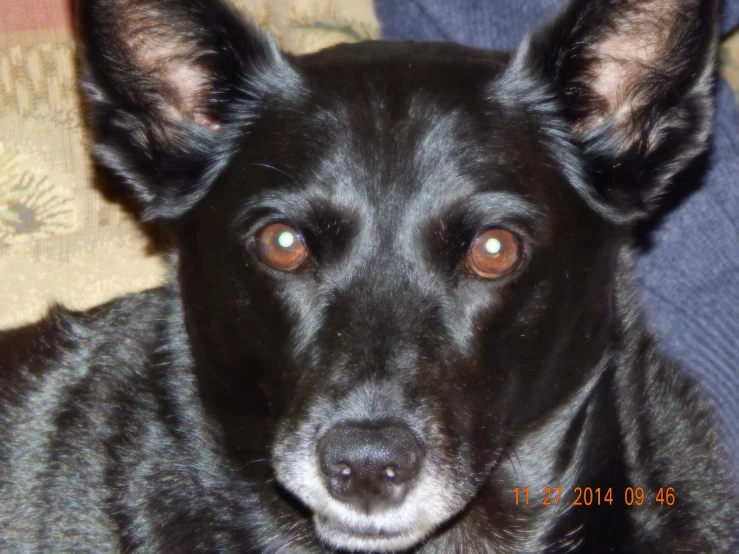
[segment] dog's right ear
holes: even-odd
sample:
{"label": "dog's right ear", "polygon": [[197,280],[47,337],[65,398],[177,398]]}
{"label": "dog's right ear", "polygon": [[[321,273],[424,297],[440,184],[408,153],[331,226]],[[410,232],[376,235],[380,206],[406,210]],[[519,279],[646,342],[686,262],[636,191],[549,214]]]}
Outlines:
{"label": "dog's right ear", "polygon": [[[637,221],[650,216],[659,205],[673,178],[705,149],[712,119],[712,81],[717,40],[716,0],[570,0],[563,13],[528,39],[500,83],[501,96],[523,100],[543,122],[551,126],[561,115],[565,124],[549,131],[550,137],[564,138],[579,150],[579,157],[586,161],[587,182],[580,189],[594,188],[612,218],[622,221]],[[568,148],[559,141],[556,155],[561,157]],[[573,173],[573,181],[583,181]]]}
{"label": "dog's right ear", "polygon": [[205,195],[214,179],[227,162],[236,142],[262,102],[299,91],[299,77],[273,40],[251,26],[221,0],[80,0],[78,4],[79,30],[82,46],[83,88],[90,104],[96,152],[104,164],[120,175],[143,205],[144,219],[173,219],[180,216]]}

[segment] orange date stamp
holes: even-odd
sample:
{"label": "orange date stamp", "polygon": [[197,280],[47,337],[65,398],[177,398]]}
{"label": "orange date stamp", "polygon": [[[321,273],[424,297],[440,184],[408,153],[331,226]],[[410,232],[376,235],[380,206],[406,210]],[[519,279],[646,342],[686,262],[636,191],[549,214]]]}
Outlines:
{"label": "orange date stamp", "polygon": [[544,487],[541,491],[518,487],[513,489],[515,505],[520,506],[610,506],[617,502],[627,506],[671,506],[676,503],[675,487],[657,488],[653,489],[641,487],[627,487],[622,491],[616,491],[612,488],[574,487],[571,491],[558,487]]}

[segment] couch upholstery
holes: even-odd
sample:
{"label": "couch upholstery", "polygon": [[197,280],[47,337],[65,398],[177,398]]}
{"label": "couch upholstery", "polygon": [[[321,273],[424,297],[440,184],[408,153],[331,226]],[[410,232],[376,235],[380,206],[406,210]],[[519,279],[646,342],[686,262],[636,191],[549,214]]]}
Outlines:
{"label": "couch upholstery", "polygon": [[[165,267],[161,253],[137,224],[134,217],[103,192],[106,188],[104,173],[96,171],[89,156],[88,143],[76,80],[75,46],[72,34],[71,0],[0,0],[0,97],[0,284],[0,329],[32,321],[43,315],[51,303],[60,302],[77,309],[90,307],[122,293],[145,289],[163,282]],[[380,31],[372,0],[233,0],[238,8],[275,34],[286,49],[300,54],[340,42],[378,38]],[[725,44],[721,55],[724,73],[739,97],[739,34]]]}
{"label": "couch upholstery", "polygon": [[[39,319],[54,301],[82,310],[120,294],[145,289],[162,283],[166,268],[158,248],[125,209],[103,193],[107,188],[104,172],[96,170],[89,155],[89,142],[76,81],[75,45],[72,34],[71,0],[0,0],[0,123],[0,329]],[[379,38],[379,27],[371,0],[233,0],[239,9],[270,30],[287,50],[299,53],[311,51],[340,42]]]}

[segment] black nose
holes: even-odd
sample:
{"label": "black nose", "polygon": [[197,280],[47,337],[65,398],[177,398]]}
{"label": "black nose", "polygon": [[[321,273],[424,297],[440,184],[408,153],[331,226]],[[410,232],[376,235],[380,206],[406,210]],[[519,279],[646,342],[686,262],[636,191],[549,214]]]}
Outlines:
{"label": "black nose", "polygon": [[418,475],[424,451],[418,441],[407,427],[396,424],[375,424],[353,423],[338,425],[332,428],[319,440],[318,451],[321,468],[331,495],[337,499],[356,506],[368,514],[401,503],[412,486],[414,478]]}

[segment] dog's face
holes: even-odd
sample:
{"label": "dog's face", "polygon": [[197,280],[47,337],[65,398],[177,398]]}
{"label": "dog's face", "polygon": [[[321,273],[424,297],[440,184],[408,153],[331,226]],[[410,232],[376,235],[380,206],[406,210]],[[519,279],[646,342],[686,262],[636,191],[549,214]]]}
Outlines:
{"label": "dog's face", "polygon": [[[648,213],[667,181],[701,149],[707,129],[712,15],[711,1],[578,2],[513,57],[444,45],[370,44],[339,47],[302,58],[288,58],[221,5],[196,1],[113,0],[83,3],[82,20],[99,153],[136,191],[149,217],[171,221],[179,242],[178,273],[189,337],[214,412],[241,453],[268,447],[277,481],[311,511],[319,538],[333,547],[363,551],[407,549],[463,511],[478,494],[514,439],[543,419],[580,388],[606,352],[612,327],[612,298],[619,249],[627,242],[629,225]],[[242,421],[263,418],[271,424],[262,436],[244,436]]]}
{"label": "dog's face", "polygon": [[[299,65],[307,97],[263,113],[264,128],[248,136],[214,188],[183,221],[181,282],[196,333],[204,339],[211,364],[255,378],[251,367],[262,367],[280,423],[273,444],[273,461],[278,480],[315,512],[318,532],[335,546],[388,547],[410,545],[461,509],[473,498],[517,430],[532,424],[576,388],[602,355],[606,335],[616,234],[568,184],[556,159],[547,152],[547,134],[521,132],[533,124],[523,110],[508,109],[491,86],[499,70],[495,64],[475,62],[463,65],[442,53],[432,69],[400,79],[391,59],[355,62],[350,57],[360,46],[316,55]],[[344,73],[389,73],[392,78],[346,80]]]}

